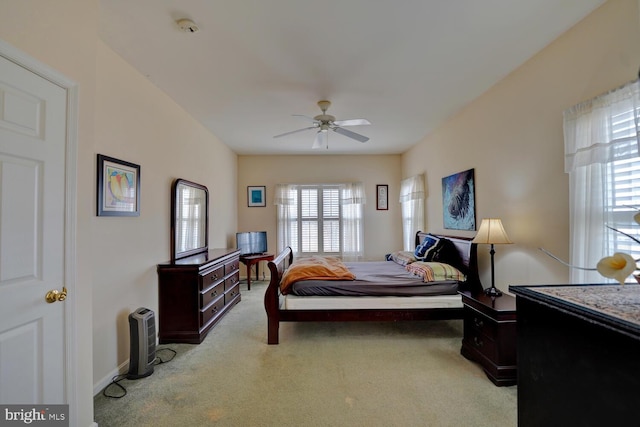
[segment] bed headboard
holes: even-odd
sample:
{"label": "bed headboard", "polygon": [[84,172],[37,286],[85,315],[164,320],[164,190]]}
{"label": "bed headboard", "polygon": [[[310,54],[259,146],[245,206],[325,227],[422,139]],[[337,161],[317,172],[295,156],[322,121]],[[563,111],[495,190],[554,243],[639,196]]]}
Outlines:
{"label": "bed headboard", "polygon": [[[479,277],[477,257],[477,244],[472,243],[473,238],[437,234],[433,233],[434,236],[439,237],[443,237],[451,241],[458,251],[465,267],[467,267],[468,271],[464,272],[467,276],[466,286],[469,290],[476,291],[482,291],[483,289]],[[418,231],[415,237],[415,246],[419,245],[429,233]]]}

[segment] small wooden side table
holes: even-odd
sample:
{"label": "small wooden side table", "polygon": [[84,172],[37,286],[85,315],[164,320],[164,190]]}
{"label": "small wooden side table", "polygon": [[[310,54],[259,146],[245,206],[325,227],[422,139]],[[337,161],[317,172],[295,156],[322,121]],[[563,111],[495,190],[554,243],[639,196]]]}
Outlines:
{"label": "small wooden side table", "polygon": [[464,309],[464,335],[461,350],[461,354],[465,357],[480,364],[491,381],[498,386],[507,386],[517,384],[516,338],[516,303],[514,297],[505,293],[499,297],[491,297],[483,293],[477,294],[466,292],[461,292]]}
{"label": "small wooden side table", "polygon": [[250,290],[251,282],[251,266],[256,263],[256,280],[259,280],[259,261],[271,261],[274,259],[274,255],[265,253],[266,254],[242,255],[240,257],[240,262],[246,265],[247,271],[247,280],[248,290]]}

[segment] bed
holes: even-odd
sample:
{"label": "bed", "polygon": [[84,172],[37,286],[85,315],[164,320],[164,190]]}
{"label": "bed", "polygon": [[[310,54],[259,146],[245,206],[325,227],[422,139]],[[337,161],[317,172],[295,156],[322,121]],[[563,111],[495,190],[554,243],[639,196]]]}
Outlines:
{"label": "bed", "polygon": [[[425,278],[414,274],[424,266],[418,266],[410,257],[411,252],[397,251],[386,256],[389,260],[351,263],[345,262],[344,266],[355,276],[355,280],[304,280],[292,283],[283,293],[282,284],[293,269],[293,253],[288,247],[268,263],[271,277],[263,299],[268,320],[268,344],[279,344],[279,322],[332,321],[389,321],[447,319],[462,319],[463,307],[459,291],[477,292],[483,290],[479,279],[477,261],[477,246],[468,238],[418,232],[415,239],[416,247],[425,246],[428,239],[441,239],[452,243],[459,263],[453,270],[463,273],[463,277],[454,276],[436,277],[436,281],[425,284]],[[413,275],[413,284],[408,282]],[[407,271],[409,265],[414,271]]]}

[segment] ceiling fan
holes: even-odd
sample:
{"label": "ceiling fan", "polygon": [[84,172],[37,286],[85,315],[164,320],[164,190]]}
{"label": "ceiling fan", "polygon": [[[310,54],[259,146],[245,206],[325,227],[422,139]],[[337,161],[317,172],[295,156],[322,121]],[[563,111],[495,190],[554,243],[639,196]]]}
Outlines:
{"label": "ceiling fan", "polygon": [[276,135],[272,138],[278,138],[300,132],[312,129],[317,129],[317,131],[312,148],[316,149],[324,146],[328,147],[328,131],[331,130],[343,135],[361,142],[366,142],[370,139],[365,136],[343,128],[347,126],[370,125],[371,123],[366,119],[358,119],[336,120],[334,116],[326,114],[326,111],[332,103],[326,100],[322,100],[317,103],[323,113],[312,118],[307,116],[294,114],[293,116],[299,117],[311,121],[312,125],[308,127]]}

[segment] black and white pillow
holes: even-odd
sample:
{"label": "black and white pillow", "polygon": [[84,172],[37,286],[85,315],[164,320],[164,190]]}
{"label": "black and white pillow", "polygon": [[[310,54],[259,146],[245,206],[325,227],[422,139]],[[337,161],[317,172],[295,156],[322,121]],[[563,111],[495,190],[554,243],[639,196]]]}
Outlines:
{"label": "black and white pillow", "polygon": [[432,250],[433,251],[436,247],[440,240],[441,239],[428,233],[422,243],[417,246],[414,253],[416,259],[421,260],[426,260]]}

